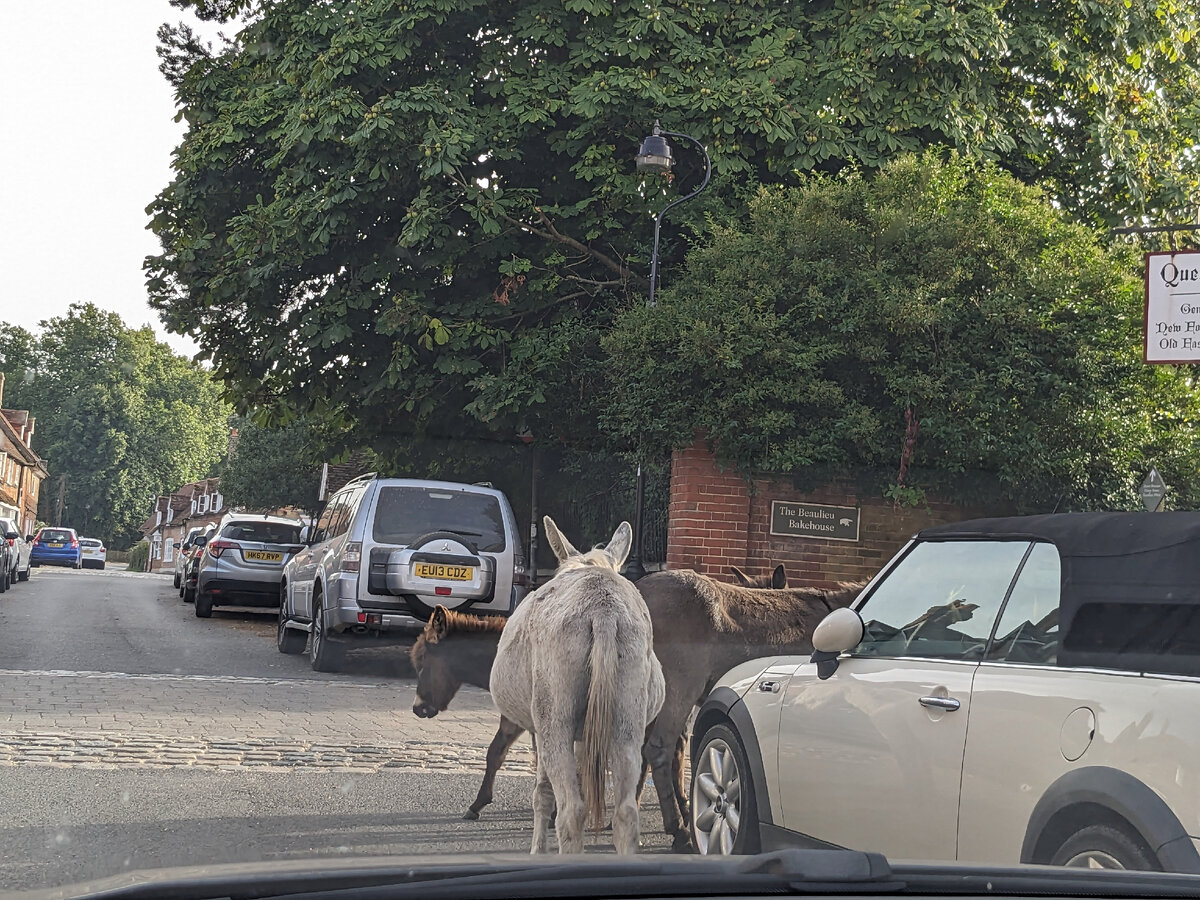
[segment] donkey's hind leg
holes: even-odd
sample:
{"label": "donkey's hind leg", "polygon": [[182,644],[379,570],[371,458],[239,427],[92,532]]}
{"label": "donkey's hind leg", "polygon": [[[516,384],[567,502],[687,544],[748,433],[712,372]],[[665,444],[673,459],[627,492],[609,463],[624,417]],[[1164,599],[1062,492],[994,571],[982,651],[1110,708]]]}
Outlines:
{"label": "donkey's hind leg", "polygon": [[552,805],[557,807],[555,825],[560,853],[580,853],[583,849],[583,830],[586,813],[580,788],[573,736],[568,730],[557,730],[549,734],[542,728],[538,744],[538,758],[539,772],[544,771],[553,789],[551,798]]}
{"label": "donkey's hind leg", "polygon": [[502,715],[498,730],[487,750],[485,775],[477,796],[463,817],[466,820],[477,820],[482,809],[492,802],[494,781],[498,771],[502,766],[511,747],[524,731]]}
{"label": "donkey's hind leg", "polygon": [[543,759],[539,754],[537,765],[537,774],[532,799],[534,829],[531,854],[548,853],[548,832],[555,801],[552,786],[544,766]]}
{"label": "donkey's hind leg", "polygon": [[613,841],[618,854],[625,855],[637,853],[640,841],[640,818],[637,794],[639,775],[645,769],[640,748],[636,740],[614,746],[610,758],[610,767],[612,772],[614,797],[613,830]]}

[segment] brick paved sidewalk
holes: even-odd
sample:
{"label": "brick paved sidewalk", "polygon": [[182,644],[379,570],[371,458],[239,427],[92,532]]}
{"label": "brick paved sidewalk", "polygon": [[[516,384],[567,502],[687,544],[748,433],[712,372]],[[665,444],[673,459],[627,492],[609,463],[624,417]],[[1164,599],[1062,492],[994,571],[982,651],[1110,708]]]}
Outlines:
{"label": "brick paved sidewalk", "polygon": [[[370,683],[351,680],[278,679],[226,676],[138,675],[104,672],[0,670],[0,766],[38,764],[100,768],[197,766],[206,768],[313,769],[354,771],[413,770],[480,772],[499,719],[487,692],[464,687],[449,710],[432,719],[420,719],[411,712],[415,689],[411,682]],[[506,763],[505,772],[533,772],[529,738],[521,738]]]}

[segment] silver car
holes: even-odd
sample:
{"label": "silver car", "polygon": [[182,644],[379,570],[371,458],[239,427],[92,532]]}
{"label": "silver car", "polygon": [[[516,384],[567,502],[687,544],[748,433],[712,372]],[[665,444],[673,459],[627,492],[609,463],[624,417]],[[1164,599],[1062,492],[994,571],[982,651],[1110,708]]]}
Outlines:
{"label": "silver car", "polygon": [[304,548],[301,538],[302,523],[295,519],[269,516],[233,513],[225,516],[200,555],[195,597],[195,613],[198,617],[209,618],[215,605],[228,605],[276,607],[278,603],[281,579],[285,564],[293,555]]}
{"label": "silver car", "polygon": [[194,527],[189,530],[182,542],[175,542],[174,548],[175,552],[173,583],[175,588],[182,588],[182,582],[187,554],[204,530],[202,527]]}
{"label": "silver car", "polygon": [[0,517],[0,540],[4,541],[7,550],[0,553],[0,560],[7,560],[8,572],[0,571],[0,592],[16,582],[29,580],[31,569],[31,548],[28,536],[23,536],[14,520]]}
{"label": "silver car", "polygon": [[336,671],[345,650],[355,638],[419,632],[438,605],[481,616],[508,616],[525,595],[528,584],[526,564],[516,520],[506,495],[490,486],[366,475],[352,481],[330,498],[304,548],[286,565],[281,593],[277,646],[282,653],[301,653],[308,645],[311,663],[317,671]]}

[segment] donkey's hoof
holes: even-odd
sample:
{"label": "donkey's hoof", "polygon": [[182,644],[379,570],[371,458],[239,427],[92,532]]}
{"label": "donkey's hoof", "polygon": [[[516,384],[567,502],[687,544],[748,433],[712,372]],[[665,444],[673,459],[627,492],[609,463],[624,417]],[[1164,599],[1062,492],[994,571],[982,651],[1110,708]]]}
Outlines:
{"label": "donkey's hoof", "polygon": [[685,830],[675,833],[672,844],[672,852],[679,853],[691,853],[696,851],[690,836]]}
{"label": "donkey's hoof", "polygon": [[479,819],[479,812],[472,809],[468,809],[466,813],[462,816],[463,820],[474,821]]}

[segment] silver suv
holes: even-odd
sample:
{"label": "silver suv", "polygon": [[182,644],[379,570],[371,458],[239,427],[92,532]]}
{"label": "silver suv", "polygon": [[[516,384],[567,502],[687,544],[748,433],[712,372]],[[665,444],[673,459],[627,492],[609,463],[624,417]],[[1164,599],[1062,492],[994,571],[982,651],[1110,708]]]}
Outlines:
{"label": "silver suv", "polygon": [[372,474],[353,480],[331,497],[311,533],[308,546],[287,562],[281,591],[277,646],[282,653],[302,653],[308,644],[312,667],[319,671],[335,671],[353,635],[409,634],[421,630],[438,604],[469,614],[509,616],[524,596],[528,585],[525,559],[514,513],[504,493],[489,486],[413,479],[380,478]]}
{"label": "silver suv", "polygon": [[305,548],[301,540],[302,523],[295,519],[233,512],[225,516],[200,555],[195,596],[195,614],[199,617],[209,618],[215,605],[272,606],[278,605],[281,578],[285,563],[295,554]]}

